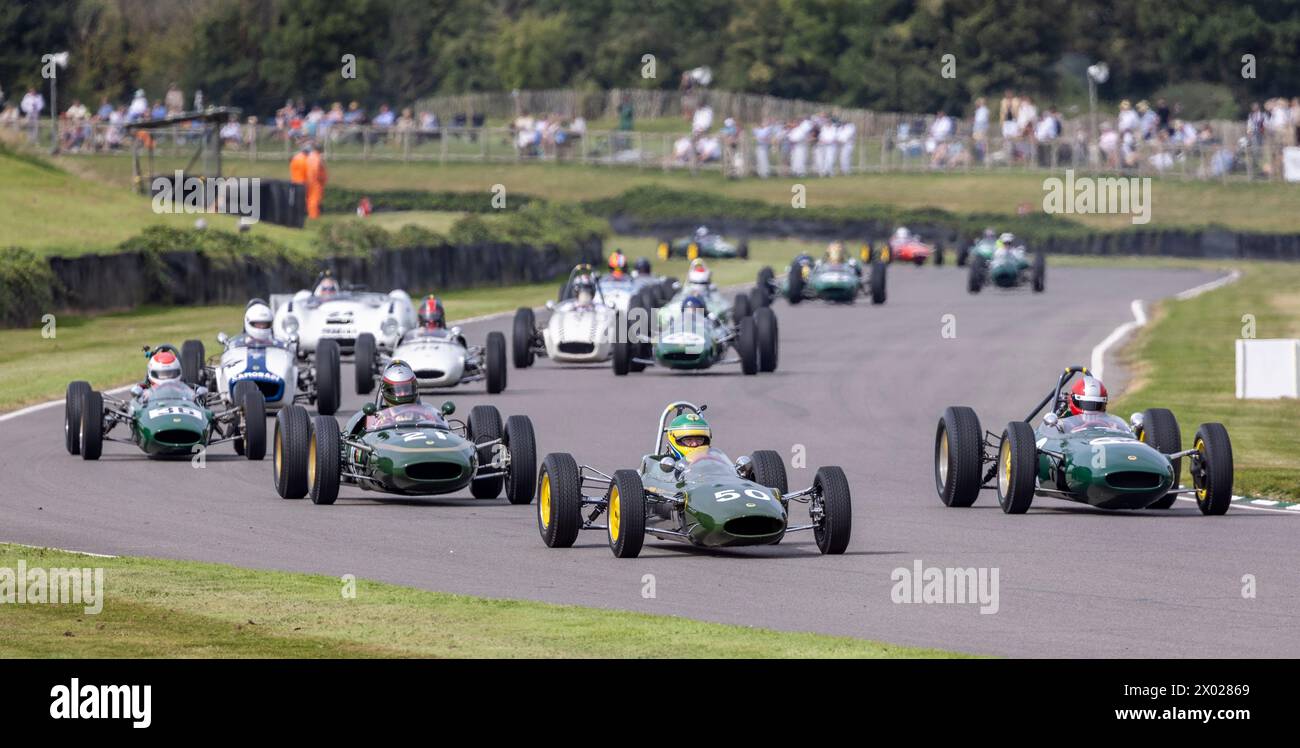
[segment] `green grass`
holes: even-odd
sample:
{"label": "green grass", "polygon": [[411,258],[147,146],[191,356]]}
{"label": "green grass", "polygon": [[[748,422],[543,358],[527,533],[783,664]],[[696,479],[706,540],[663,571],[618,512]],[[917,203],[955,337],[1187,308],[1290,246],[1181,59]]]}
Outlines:
{"label": "green grass", "polygon": [[[1134,377],[1133,385],[1110,409],[1122,415],[1148,407],[1169,407],[1179,420],[1184,447],[1190,447],[1198,424],[1219,421],[1228,428],[1233,446],[1235,469],[1234,493],[1294,500],[1300,499],[1300,400],[1238,400],[1235,396],[1235,341],[1243,335],[1243,314],[1255,315],[1257,338],[1300,338],[1300,267],[1291,263],[1234,263],[1244,274],[1238,282],[1187,301],[1165,300],[1156,307],[1152,323],[1142,329],[1121,354]],[[1184,465],[1183,481],[1191,484]],[[1215,263],[1201,263],[1201,267],[1214,267]]]}
{"label": "green grass", "polygon": [[660,658],[843,658],[960,657],[945,651],[900,647],[858,639],[699,622],[674,617],[448,594],[357,580],[353,599],[343,597],[343,582],[336,577],[252,570],[214,564],[131,557],[100,558],[52,550],[0,544],[0,567],[15,568],[21,558],[29,568],[104,568],[105,593],[102,613],[90,616],[81,605],[0,604],[0,626],[4,631],[0,656],[42,658],[330,657],[551,658]]}

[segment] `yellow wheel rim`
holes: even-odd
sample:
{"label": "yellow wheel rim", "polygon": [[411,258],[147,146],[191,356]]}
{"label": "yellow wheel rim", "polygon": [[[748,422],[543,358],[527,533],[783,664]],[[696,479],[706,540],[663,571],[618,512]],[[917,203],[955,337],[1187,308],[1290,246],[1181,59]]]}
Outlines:
{"label": "yellow wheel rim", "polygon": [[658,246],[658,255],[661,260],[665,260],[669,259],[670,249],[669,244],[665,243],[660,243]]}
{"label": "yellow wheel rim", "polygon": [[698,258],[699,254],[699,246],[695,243],[691,243],[688,247],[688,251],[687,256],[688,260],[694,260]]}
{"label": "yellow wheel rim", "polygon": [[317,440],[314,431],[309,442],[308,465],[308,486],[315,486],[317,467]]}
{"label": "yellow wheel rim", "polygon": [[[1208,475],[1201,481],[1201,485],[1196,488],[1196,493],[1198,500],[1205,500],[1207,491]],[[1195,448],[1199,455],[1203,465],[1205,458],[1205,446],[1203,440],[1198,438],[1195,443]]]}
{"label": "yellow wheel rim", "polygon": [[1004,441],[1001,447],[1001,468],[999,471],[999,491],[1003,497],[1007,496],[1010,490],[1012,469],[1011,452],[1008,441]]}
{"label": "yellow wheel rim", "polygon": [[611,542],[617,542],[620,534],[621,516],[621,511],[619,493],[617,487],[611,487],[609,501],[609,520],[608,525]]}
{"label": "yellow wheel rim", "polygon": [[550,514],[551,510],[551,489],[549,475],[544,472],[539,490],[539,513],[540,519],[543,529],[549,527]]}
{"label": "yellow wheel rim", "polygon": [[882,248],[880,252],[881,262],[888,262],[890,257],[890,252],[888,248]]}

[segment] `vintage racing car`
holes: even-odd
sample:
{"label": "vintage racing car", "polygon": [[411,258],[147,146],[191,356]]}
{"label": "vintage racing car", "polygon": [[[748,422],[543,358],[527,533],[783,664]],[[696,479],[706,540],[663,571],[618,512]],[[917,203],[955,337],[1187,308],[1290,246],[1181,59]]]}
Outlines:
{"label": "vintage racing car", "polygon": [[[277,413],[273,444],[274,481],[278,495],[289,500],[309,496],[315,504],[333,504],[342,485],[354,485],[362,490],[410,497],[444,495],[468,488],[475,499],[498,498],[503,490],[511,504],[526,504],[532,501],[536,476],[535,438],[532,423],[526,416],[515,415],[503,420],[495,407],[481,404],[472,408],[467,422],[447,419],[456,411],[450,400],[437,409],[419,401],[412,374],[407,366],[409,389],[400,402],[385,401],[384,390],[352,416],[341,430],[335,417],[311,417],[299,406],[290,406]],[[401,362],[393,362],[385,374],[400,367]]]}
{"label": "vintage racing car", "polygon": [[901,262],[910,262],[920,266],[933,257],[933,265],[940,266],[944,264],[945,254],[943,246],[927,244],[905,227],[899,227],[887,241],[881,242],[874,258],[886,263]]}
{"label": "vintage racing car", "polygon": [[[1197,429],[1192,449],[1183,450],[1178,423],[1170,411],[1158,408],[1135,413],[1129,423],[1105,412],[1105,387],[1089,375],[1085,366],[1068,367],[1051,390],[1023,421],[1011,421],[1001,435],[982,431],[976,412],[966,406],[947,407],[937,427],[935,446],[935,483],[942,503],[953,508],[973,505],[981,489],[994,489],[1003,512],[1015,514],[1027,512],[1035,496],[1071,500],[1106,509],[1162,509],[1170,507],[1179,494],[1193,494],[1203,515],[1225,514],[1231,501],[1233,477],[1232,449],[1226,428],[1220,423],[1204,423]],[[1179,481],[1182,459],[1189,458],[1193,489],[1181,488]],[[1047,405],[1055,403],[1036,429],[1029,424]],[[1064,386],[1077,374],[1082,375],[1067,394]]]}
{"label": "vintage racing car", "polygon": [[356,392],[363,395],[371,393],[383,370],[394,360],[406,361],[415,372],[420,392],[429,392],[435,389],[483,381],[489,394],[498,394],[507,387],[506,343],[504,334],[490,331],[483,346],[468,344],[460,327],[447,328],[443,305],[436,297],[430,296],[423,301],[418,316],[420,325],[407,331],[402,337],[391,355],[385,353],[369,333],[363,333],[356,340],[354,362]]}
{"label": "vintage racing car", "polygon": [[[684,402],[669,403],[660,419],[653,452],[643,457],[638,468],[604,472],[579,463],[568,453],[550,453],[544,458],[538,478],[538,528],[545,545],[554,548],[572,547],[580,530],[606,530],[609,545],[616,558],[634,558],[641,552],[645,535],[710,548],[777,544],[790,532],[811,530],[821,554],[843,554],[851,535],[852,505],[848,482],[840,467],[818,467],[811,487],[789,493],[784,463],[778,452],[762,449],[733,461],[711,445],[711,431],[702,417],[706,407]],[[792,525],[790,517],[791,501],[807,504],[810,518],[806,524]],[[596,524],[604,515],[605,525]]]}
{"label": "vintage racing car", "polygon": [[657,252],[659,259],[666,260],[675,257],[683,257],[689,260],[700,258],[721,259],[737,258],[746,260],[749,255],[748,239],[742,239],[733,244],[717,234],[711,232],[704,226],[699,226],[692,236],[675,239],[663,239],[659,242]]}
{"label": "vintage racing car", "polygon": [[986,260],[991,260],[997,245],[997,234],[993,228],[986,228],[980,238],[969,245],[963,245],[959,248],[956,263],[960,268],[967,265],[972,257],[979,256]]}
{"label": "vintage racing car", "polygon": [[990,256],[986,258],[982,250],[974,250],[969,258],[968,293],[977,294],[986,284],[1001,288],[1020,288],[1028,285],[1035,294],[1045,291],[1046,257],[1041,249],[1033,253],[1032,260],[1024,247],[1012,234],[1004,233],[997,240]]}
{"label": "vintage racing car", "polygon": [[806,300],[824,300],[834,302],[853,302],[861,295],[869,295],[872,304],[883,304],[886,299],[886,265],[878,259],[865,266],[856,259],[846,257],[842,244],[835,242],[828,249],[824,259],[816,260],[805,252],[795,257],[784,276],[777,278],[770,267],[764,266],[757,275],[757,288],[761,291],[755,298],[761,306],[769,304],[772,298],[779,295],[794,305]]}
{"label": "vintage racing car", "polygon": [[[66,451],[87,460],[99,460],[105,440],[134,444],[148,456],[191,456],[211,446],[227,441],[232,442],[236,453],[253,460],[262,460],[266,449],[266,421],[265,402],[261,392],[251,381],[236,385],[233,405],[219,409],[220,398],[203,386],[191,386],[182,379],[178,351],[171,344],[144,349],[148,361],[146,382],[132,387],[129,399],[115,398],[94,390],[86,381],[73,381],[66,388],[64,428]],[[119,438],[109,435],[120,424],[125,424],[130,436]]]}
{"label": "vintage racing car", "polygon": [[314,291],[301,290],[292,295],[272,295],[269,301],[274,314],[274,333],[279,338],[297,337],[299,357],[308,358],[315,354],[320,339],[335,340],[343,357],[352,355],[356,340],[364,333],[370,333],[381,351],[392,352],[403,335],[416,324],[416,313],[409,295],[400,289],[385,294],[367,291],[355,286],[344,289],[328,274],[318,281]]}
{"label": "vintage racing car", "polygon": [[557,301],[548,301],[546,305],[550,315],[545,326],[538,326],[533,308],[521,307],[515,311],[512,332],[512,363],[517,368],[528,368],[540,356],[567,363],[588,363],[608,361],[616,323],[621,311],[625,314],[634,297],[639,305],[645,291],[626,288],[627,293],[612,297],[605,296],[606,285],[601,283],[590,264],[581,264],[574,267],[562,287]]}

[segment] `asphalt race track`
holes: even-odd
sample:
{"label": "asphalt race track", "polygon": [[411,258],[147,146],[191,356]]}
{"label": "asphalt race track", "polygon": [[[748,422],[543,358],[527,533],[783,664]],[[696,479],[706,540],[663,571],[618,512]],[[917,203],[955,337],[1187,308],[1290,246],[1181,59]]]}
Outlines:
{"label": "asphalt race track", "polygon": [[[510,370],[508,391],[490,399],[480,383],[449,392],[463,418],[472,404],[492,402],[505,414],[528,414],[536,426],[539,454],[563,450],[602,470],[634,466],[650,444],[664,403],[678,398],[708,404],[715,445],[734,458],[758,448],[807,450],[807,469],[790,469],[791,490],[810,485],[816,465],[839,464],[848,472],[854,499],[854,537],[846,556],[822,557],[808,532],[790,536],[779,546],[709,553],[649,538],[639,560],[618,560],[608,551],[604,531],[583,532],[575,549],[550,550],[539,540],[533,506],[461,499],[379,501],[349,486],[332,508],[278,499],[272,485],[270,460],[250,464],[221,445],[198,471],[187,462],[150,462],[128,445],[108,444],[98,464],[67,455],[62,446],[61,405],[18,417],[0,425],[0,458],[6,491],[0,497],[0,540],[98,552],[192,559],[268,569],[344,574],[445,591],[644,611],[731,623],[839,634],[977,653],[1043,657],[1300,657],[1297,522],[1292,516],[1232,508],[1225,517],[1203,518],[1191,502],[1179,501],[1172,510],[1119,514],[1043,498],[1024,516],[1005,516],[989,491],[971,509],[947,509],[935,495],[932,462],[935,422],[946,404],[974,406],[985,428],[998,431],[1032,407],[1066,364],[1087,363],[1092,347],[1129,316],[1131,299],[1154,300],[1213,279],[1199,271],[1049,268],[1047,294],[966,292],[964,269],[896,266],[889,271],[889,301],[884,307],[774,304],[781,325],[779,372],[743,378],[735,366],[694,376],[653,371],[617,379],[608,366],[563,368],[543,359],[530,371]],[[891,601],[891,571],[919,560],[927,567],[996,567],[1000,575],[999,611],[983,616],[976,605],[897,604]],[[471,342],[510,324],[507,317],[466,326]],[[1258,599],[1242,599],[1244,574],[1258,579]],[[941,338],[944,314],[955,314],[956,338]],[[646,573],[655,575],[655,599],[641,597]],[[362,401],[347,395],[341,420]]]}

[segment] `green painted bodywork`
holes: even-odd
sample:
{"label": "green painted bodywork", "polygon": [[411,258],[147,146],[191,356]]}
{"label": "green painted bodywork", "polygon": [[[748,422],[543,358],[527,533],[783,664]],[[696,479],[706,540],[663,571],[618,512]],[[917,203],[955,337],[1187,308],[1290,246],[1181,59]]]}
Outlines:
{"label": "green painted bodywork", "polygon": [[212,410],[196,402],[192,390],[183,385],[167,383],[151,394],[147,400],[132,399],[128,408],[132,440],[144,453],[154,456],[189,455],[195,446],[206,446],[213,435],[214,414]]}
{"label": "green painted bodywork", "polygon": [[[805,297],[811,292],[812,298],[829,301],[846,302],[855,300],[862,290],[860,268],[852,263],[843,263],[831,264],[823,261],[806,268],[805,275]],[[788,276],[782,278],[779,286],[783,296],[788,292]]]}
{"label": "green painted bodywork", "polygon": [[[1090,426],[1078,417],[1061,419],[1057,424],[1064,428],[1042,424],[1035,432],[1039,448],[1038,477],[1039,486],[1068,492],[1074,500],[1107,509],[1136,509],[1145,508],[1165,495],[1172,488],[1173,470],[1170,460],[1152,447],[1136,439],[1121,419],[1110,416],[1095,420],[1095,425]],[[1063,455],[1060,471],[1054,468],[1056,460],[1040,450],[1045,450]]]}
{"label": "green painted bodywork", "polygon": [[974,244],[970,250],[970,257],[979,257],[986,261],[990,261],[996,249],[996,240],[990,239],[981,239]]}
{"label": "green painted bodywork", "polygon": [[[461,490],[470,485],[478,468],[478,456],[474,444],[443,425],[435,426],[426,422],[364,431],[353,440],[369,447],[369,451],[345,443],[341,444],[343,472],[361,477],[347,478],[365,490],[412,496],[445,494]],[[438,463],[438,474],[432,477],[414,476],[409,473],[412,466]],[[344,436],[352,434],[366,415],[358,410],[349,420],[343,432]]]}
{"label": "green painted bodywork", "polygon": [[988,278],[995,285],[1001,287],[1010,287],[1018,285],[1021,281],[1022,273],[1030,268],[1030,261],[1025,253],[1008,250],[1000,253],[995,252],[989,262],[988,269]]}
{"label": "green painted bodywork", "polygon": [[653,356],[660,365],[675,369],[707,369],[725,357],[726,345],[721,341],[727,333],[725,326],[717,320],[711,320],[701,314],[683,315],[679,304],[672,304],[658,310],[658,339],[651,344]]}
{"label": "green painted bodywork", "polygon": [[647,518],[647,528],[657,528],[686,533],[685,542],[702,547],[728,547],[771,544],[779,541],[784,535],[788,521],[788,508],[777,491],[740,477],[726,454],[712,448],[707,456],[695,461],[679,473],[664,472],[659,465],[660,455],[644,456],[639,472],[643,484],[649,491],[671,496],[685,491],[686,499],[683,511],[667,518],[651,513]]}
{"label": "green painted bodywork", "polygon": [[[710,234],[698,243],[698,256],[706,258],[735,258],[739,256],[739,246],[729,242],[717,235]],[[675,239],[671,243],[671,256],[687,256],[690,244],[695,243],[695,239],[691,237]]]}

